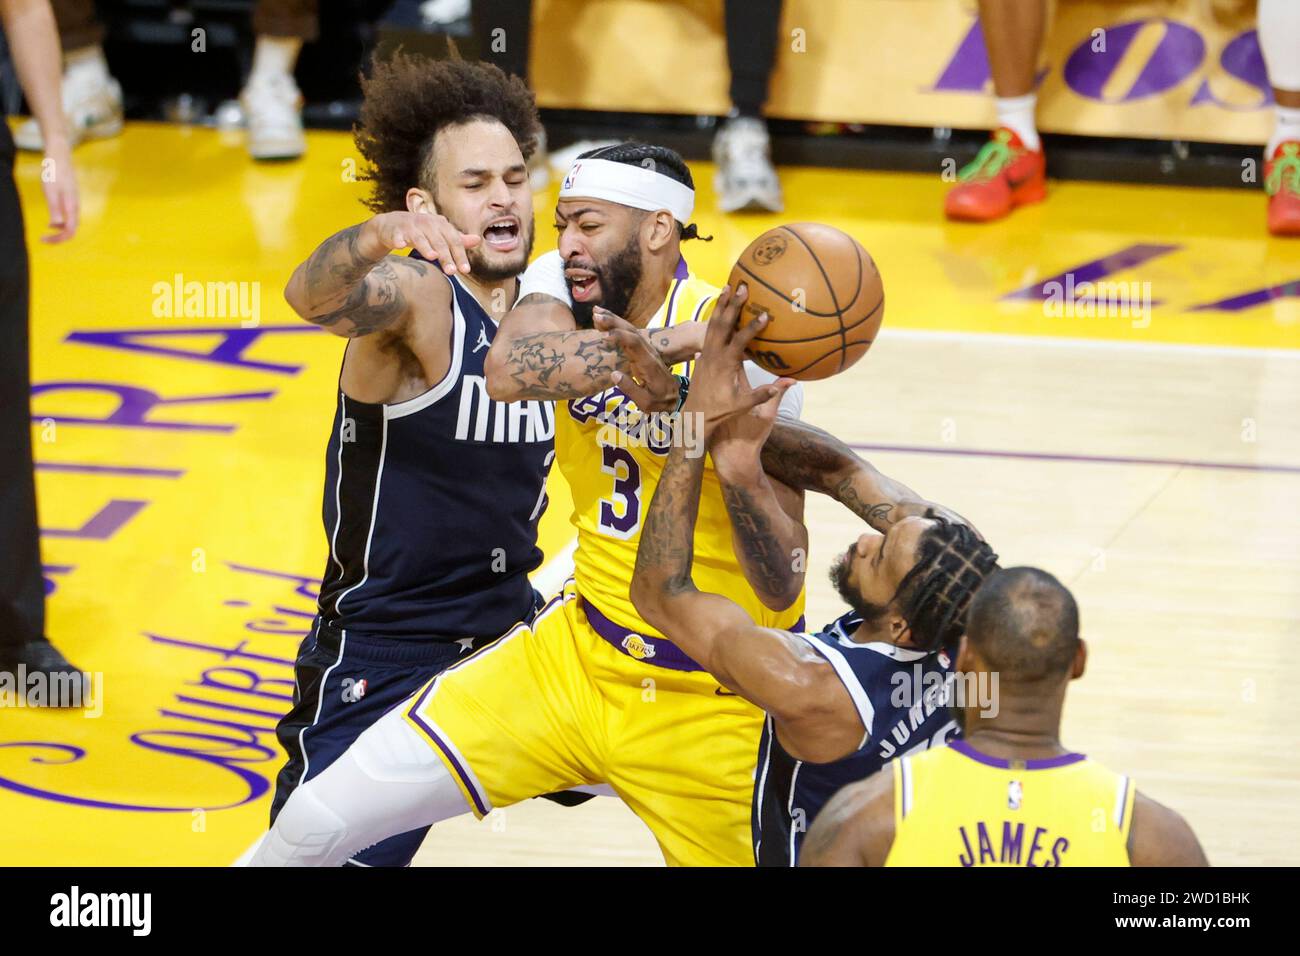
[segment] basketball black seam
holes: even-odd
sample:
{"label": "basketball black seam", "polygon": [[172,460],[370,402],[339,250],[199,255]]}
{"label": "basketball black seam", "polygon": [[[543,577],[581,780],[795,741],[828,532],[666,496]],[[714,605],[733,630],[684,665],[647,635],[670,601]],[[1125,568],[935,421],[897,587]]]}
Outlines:
{"label": "basketball black seam", "polygon": [[[791,370],[784,370],[778,374],[783,377],[792,377],[798,375],[832,355],[839,351],[842,357],[846,355],[846,350],[832,348],[807,364],[797,369]],[[866,341],[861,341],[853,343],[853,347],[860,345],[864,346],[864,353],[874,343],[874,339]],[[837,368],[837,373],[843,370]]]}
{"label": "basketball black seam", "polygon": [[[804,247],[816,265],[830,294],[836,310],[836,318],[840,327],[841,345],[841,362],[838,371],[842,371],[844,366],[843,355],[843,350],[847,348],[847,339],[843,319],[843,312],[839,305],[836,293],[827,273],[816,254],[808,243],[796,232],[788,226],[782,226],[781,229],[788,232],[798,240]],[[858,258],[855,251],[855,258]]]}
{"label": "basketball black seam", "polygon": [[[771,291],[789,304],[793,305],[793,303],[787,295],[767,282],[741,263],[737,263],[738,268],[770,291]],[[828,317],[837,316],[838,312],[819,312],[806,309],[801,310],[806,314],[818,317]]]}
{"label": "basketball black seam", "polygon": [[[751,342],[761,342],[769,344],[796,344],[806,342],[816,341],[837,334],[833,332],[823,335],[797,339],[773,339],[762,337],[755,337]],[[883,304],[884,297],[882,292],[882,298],[874,308],[861,319],[850,325],[843,328],[847,332],[868,321],[879,311]]]}
{"label": "basketball black seam", "polygon": [[[858,270],[857,286],[853,297],[844,307],[843,312],[849,311],[856,302],[862,290],[863,282],[863,271],[862,254],[856,255]],[[866,257],[870,258],[869,252]],[[871,260],[873,265],[875,260]]]}

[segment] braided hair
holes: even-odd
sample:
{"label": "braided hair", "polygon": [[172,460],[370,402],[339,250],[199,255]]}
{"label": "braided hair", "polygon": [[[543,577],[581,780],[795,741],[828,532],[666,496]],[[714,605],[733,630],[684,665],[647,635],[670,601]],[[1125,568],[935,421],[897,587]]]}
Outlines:
{"label": "braided hair", "polygon": [[[668,147],[632,141],[598,148],[580,154],[577,159],[598,159],[646,168],[683,184],[694,191],[695,186],[690,169],[680,154]],[[684,225],[678,222],[677,227],[680,240],[698,239],[712,242],[713,236],[701,236],[697,224]]]}
{"label": "braided hair", "polygon": [[937,525],[923,533],[917,544],[917,561],[900,583],[894,600],[909,625],[911,644],[927,651],[955,647],[965,628],[966,616],[971,600],[987,575],[997,568],[997,554],[966,525],[953,523],[935,515],[928,515]]}

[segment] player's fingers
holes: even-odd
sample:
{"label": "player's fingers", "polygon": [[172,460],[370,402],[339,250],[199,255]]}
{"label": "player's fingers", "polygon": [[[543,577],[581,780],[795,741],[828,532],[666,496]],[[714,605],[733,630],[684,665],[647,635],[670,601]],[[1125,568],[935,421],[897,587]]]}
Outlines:
{"label": "player's fingers", "polygon": [[451,251],[451,258],[455,260],[456,268],[469,276],[469,256],[465,250],[465,241],[459,230],[452,226],[442,233],[447,242],[447,246]]}
{"label": "player's fingers", "polygon": [[598,330],[605,331],[623,330],[636,334],[636,327],[626,320],[612,312],[598,306],[593,309],[593,323]]}
{"label": "player's fingers", "polygon": [[58,238],[59,242],[68,240],[75,234],[79,223],[79,204],[78,195],[75,189],[65,187],[61,192],[59,203],[63,218],[63,227]]}
{"label": "player's fingers", "polygon": [[425,232],[426,237],[433,248],[436,260],[446,275],[456,274],[458,267],[450,248],[444,237],[436,231]]}
{"label": "player's fingers", "polygon": [[724,348],[735,326],[735,315],[730,313],[735,295],[730,286],[724,286],[718,297],[705,334],[704,347],[705,352],[717,351]]}
{"label": "player's fingers", "polygon": [[774,421],[779,411],[781,401],[786,391],[795,384],[794,379],[780,379],[755,391],[764,391],[768,393],[766,397],[759,402],[754,411],[757,416],[766,421]]}
{"label": "player's fingers", "polygon": [[752,321],[737,331],[731,340],[730,347],[738,356],[746,351],[751,340],[769,324],[771,319],[769,313],[763,312]]}
{"label": "player's fingers", "polygon": [[725,304],[715,309],[710,324],[715,320],[722,319],[719,323],[724,343],[730,343],[736,334],[745,303],[748,299],[748,286],[741,281],[731,292]]}
{"label": "player's fingers", "polygon": [[746,407],[754,410],[762,417],[766,417],[763,412],[768,411],[774,416],[783,395],[795,382],[791,379],[779,379],[775,382],[766,384],[753,389],[746,395],[741,396],[741,400]]}
{"label": "player's fingers", "polygon": [[419,252],[421,256],[430,261],[436,261],[438,258],[438,254],[434,246],[423,232],[417,232],[413,235],[412,242],[412,248]]}
{"label": "player's fingers", "polygon": [[614,371],[611,375],[611,382],[639,408],[646,411],[652,411],[659,403],[647,387],[637,384],[632,375],[627,375],[620,371]]}
{"label": "player's fingers", "polygon": [[438,253],[438,264],[442,266],[442,271],[451,276],[457,272],[469,272],[469,260],[465,258],[465,249],[454,246],[448,238],[448,234],[439,229],[431,228],[425,228],[424,233]]}
{"label": "player's fingers", "polygon": [[666,411],[676,406],[679,396],[679,388],[677,380],[642,336],[635,332],[620,329],[607,333],[608,340],[616,344],[626,366],[626,374],[621,372],[625,385],[629,380],[643,390],[641,395],[632,399],[645,411]]}
{"label": "player's fingers", "polygon": [[606,333],[608,340],[617,346],[631,369],[638,379],[643,382],[661,380],[670,377],[670,373],[657,354],[637,332],[626,329],[615,329]]}

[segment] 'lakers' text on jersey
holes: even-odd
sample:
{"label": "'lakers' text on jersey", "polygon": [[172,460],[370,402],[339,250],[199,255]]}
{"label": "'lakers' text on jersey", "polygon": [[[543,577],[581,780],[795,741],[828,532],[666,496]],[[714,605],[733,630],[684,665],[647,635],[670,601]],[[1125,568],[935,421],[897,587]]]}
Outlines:
{"label": "'lakers' text on jersey", "polygon": [[554,454],[555,413],[553,403],[541,401],[498,402],[488,398],[483,364],[496,332],[496,324],[454,276],[450,363],[446,376],[428,391],[408,401],[387,405],[361,403],[340,392],[328,451],[323,516],[331,550],[318,603],[323,619],[333,626],[381,636],[447,640],[497,636],[533,612],[536,597],[527,576],[542,560],[536,544],[537,523],[546,505],[545,479]]}
{"label": "'lakers' text on jersey", "polygon": [[882,642],[858,643],[850,637],[862,620],[850,611],[820,633],[799,635],[831,663],[852,698],[865,730],[859,750],[841,760],[822,764],[802,762],[787,753],[777,738],[772,717],[767,717],[760,747],[752,817],[755,858],[759,866],[795,866],[807,829],[831,797],[843,787],[868,777],[897,756],[944,744],[959,732],[949,710],[953,675],[951,659],[946,652],[927,652]]}
{"label": "'lakers' text on jersey", "polygon": [[[640,530],[673,441],[699,441],[688,453],[704,454],[703,436],[692,436],[686,427],[675,431],[665,417],[643,413],[621,390],[613,386],[600,393],[567,402],[557,410],[556,441],[558,463],[574,495],[573,521],[580,538],[575,560],[577,587],[585,601],[616,626],[654,637],[659,636],[638,615],[628,595],[628,584],[635,566]],[[802,616],[803,597],[784,612],[774,612],[761,603],[746,581],[733,553],[730,523],[716,475],[710,467],[705,470],[695,533],[693,576],[699,589],[732,596],[762,626],[790,627]],[[709,318],[719,290],[681,269],[663,305],[646,327],[650,330]],[[656,643],[622,649],[646,660],[656,655]],[[673,371],[689,375],[692,363],[680,363]]]}
{"label": "'lakers' text on jersey", "polygon": [[946,747],[901,759],[893,765],[895,835],[886,866],[1009,866],[1032,867],[1073,866],[1129,866],[1127,845],[1136,790],[1131,780],[1073,752],[1049,759],[1015,761],[995,758],[974,749],[968,742],[958,739]]}

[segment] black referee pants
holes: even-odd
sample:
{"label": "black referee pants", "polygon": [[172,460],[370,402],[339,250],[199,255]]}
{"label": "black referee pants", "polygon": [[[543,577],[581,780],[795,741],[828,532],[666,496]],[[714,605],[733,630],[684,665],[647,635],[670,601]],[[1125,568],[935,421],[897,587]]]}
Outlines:
{"label": "black referee pants", "polygon": [[41,570],[30,421],[29,269],[22,214],[13,174],[14,148],[7,125],[0,119],[0,660],[11,650],[44,634],[44,588]]}

